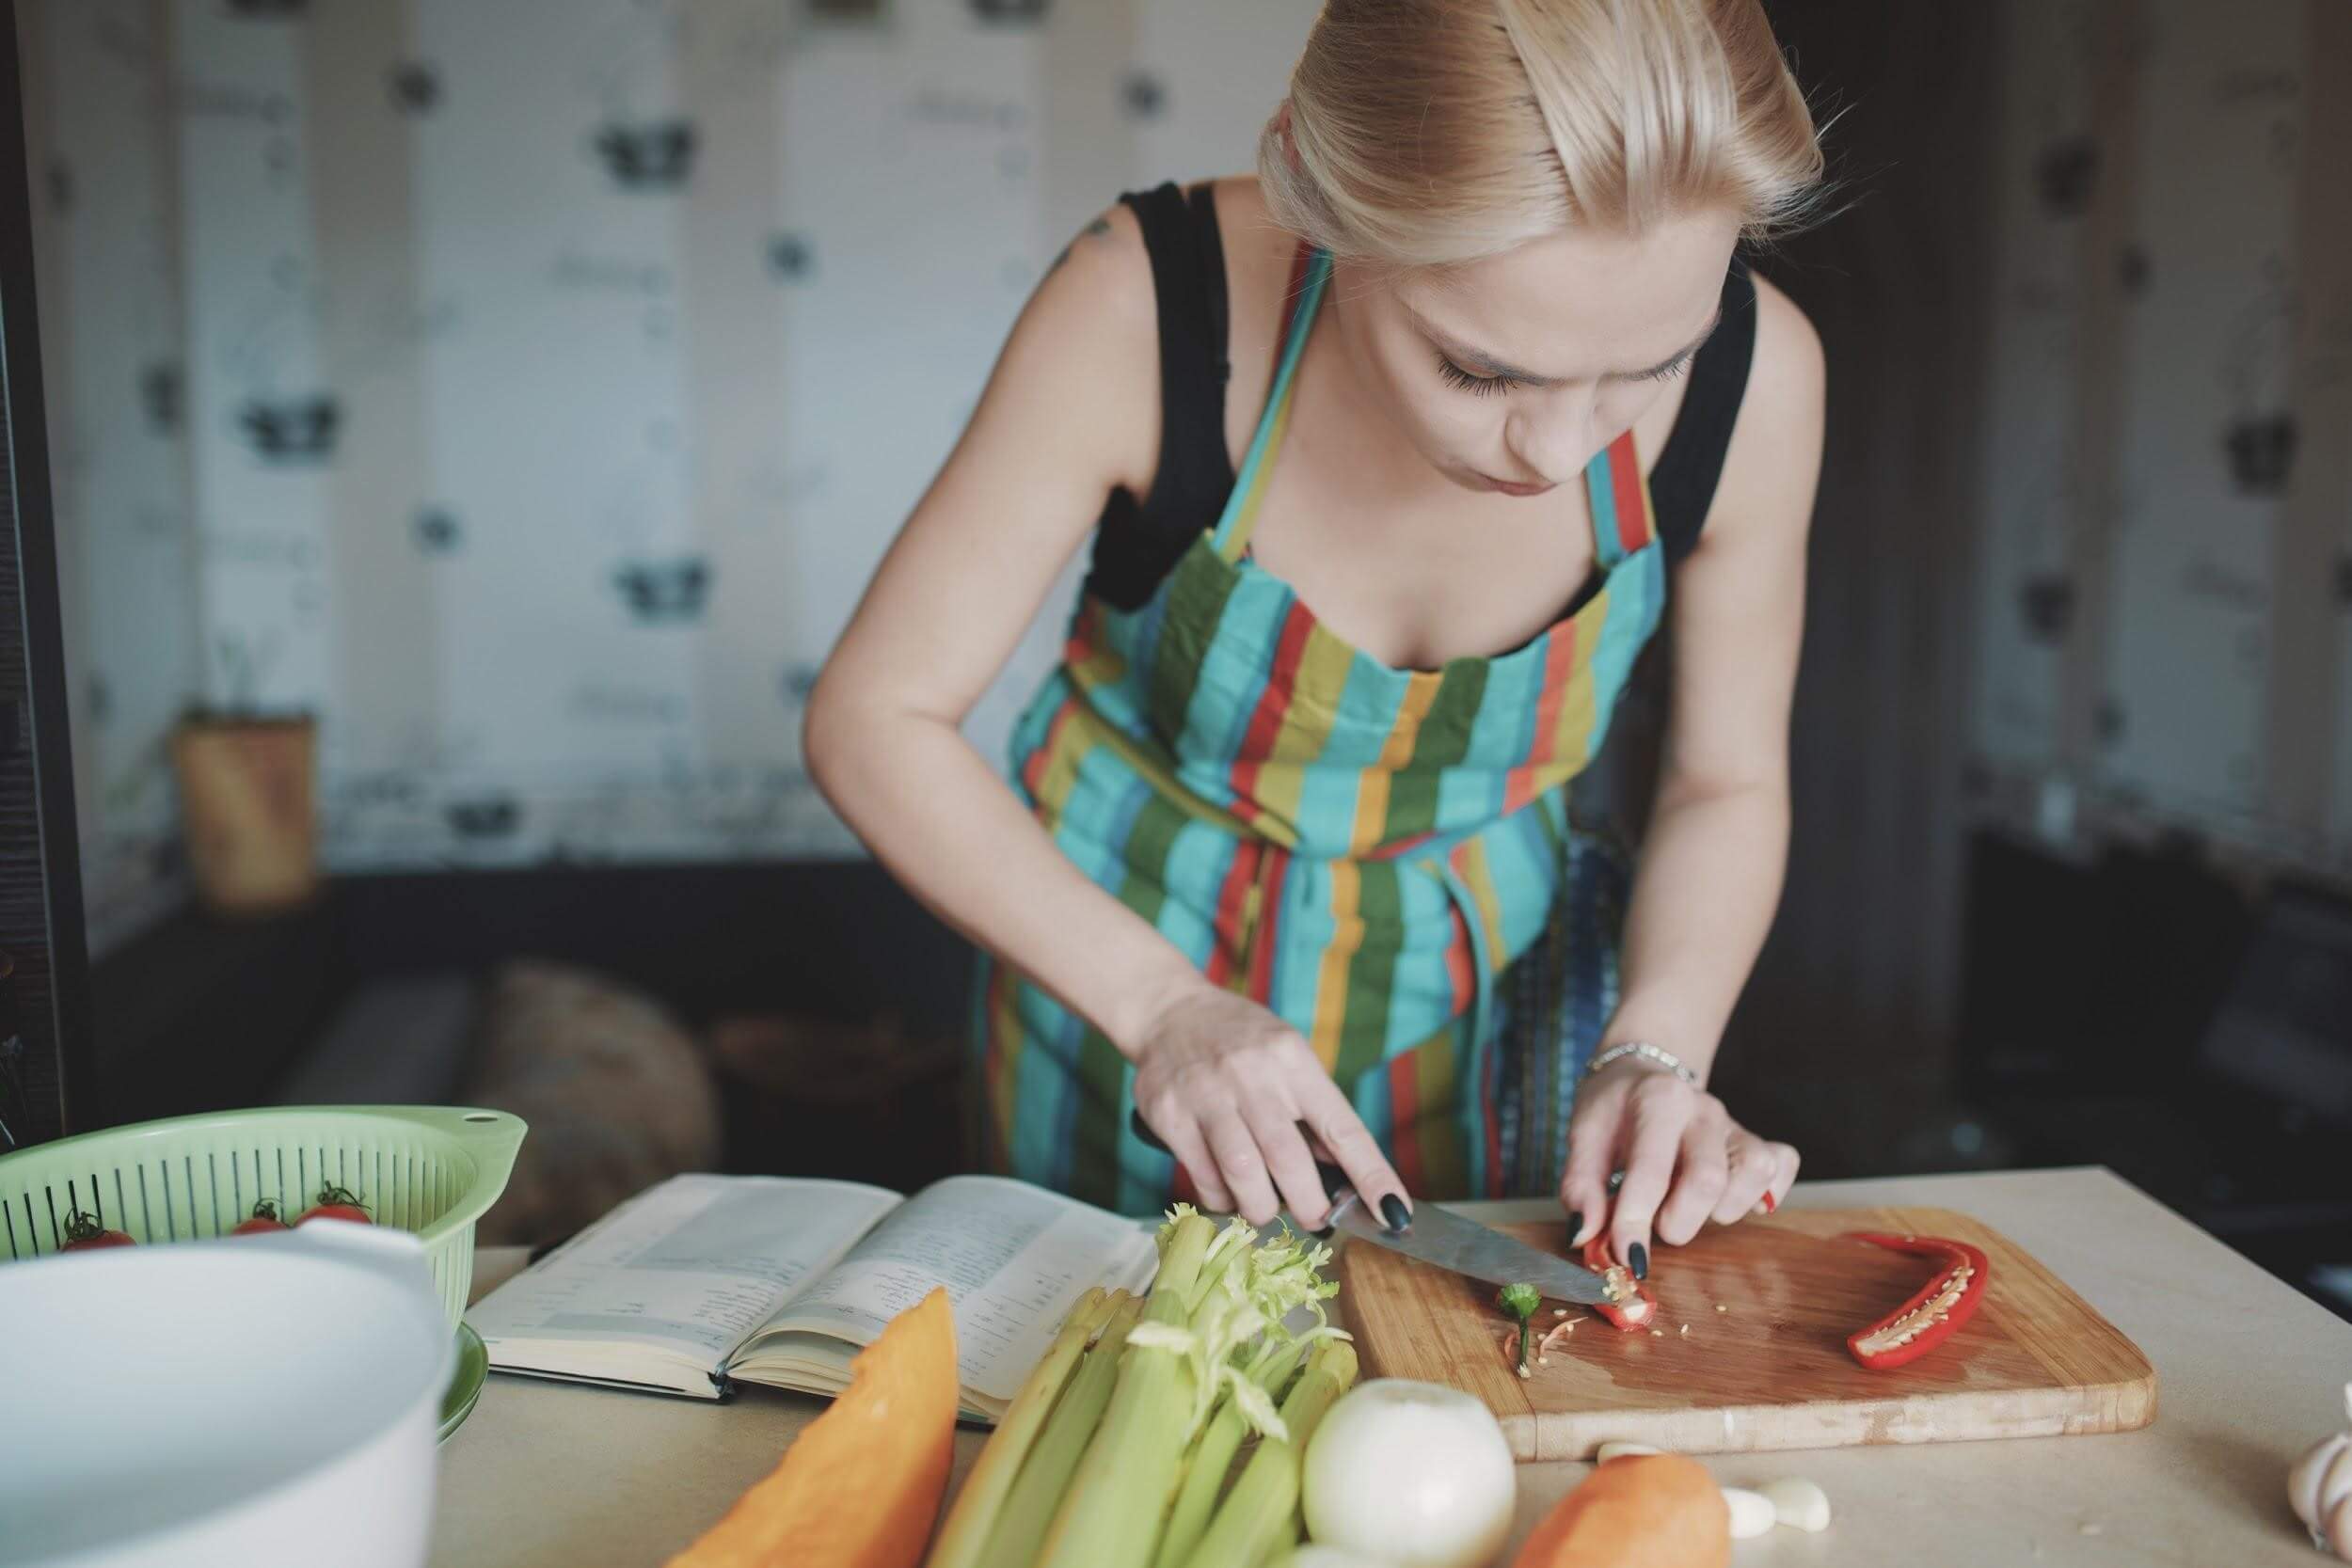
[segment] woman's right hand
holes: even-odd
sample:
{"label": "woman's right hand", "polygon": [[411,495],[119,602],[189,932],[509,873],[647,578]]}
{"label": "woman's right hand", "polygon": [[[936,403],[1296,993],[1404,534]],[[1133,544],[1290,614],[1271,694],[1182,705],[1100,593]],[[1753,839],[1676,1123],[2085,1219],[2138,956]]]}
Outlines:
{"label": "woman's right hand", "polygon": [[1407,1207],[1403,1184],[1363,1122],[1303,1037],[1264,1006],[1204,981],[1163,1008],[1143,1036],[1136,1059],[1135,1102],[1144,1119],[1189,1173],[1205,1207],[1266,1226],[1283,1207],[1308,1229],[1322,1227],[1329,1204],[1316,1167],[1318,1153],[1345,1171],[1363,1202],[1394,1227]]}

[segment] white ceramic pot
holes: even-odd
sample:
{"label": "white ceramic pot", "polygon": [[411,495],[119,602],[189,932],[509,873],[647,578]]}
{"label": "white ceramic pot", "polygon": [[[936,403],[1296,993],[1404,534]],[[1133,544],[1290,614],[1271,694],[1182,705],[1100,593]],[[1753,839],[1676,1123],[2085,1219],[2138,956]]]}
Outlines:
{"label": "white ceramic pot", "polygon": [[454,1339],[419,1244],[403,1231],[317,1221],[290,1233],[75,1253],[0,1268],[0,1568],[421,1568],[426,1560],[435,1496],[437,1416],[452,1370]]}

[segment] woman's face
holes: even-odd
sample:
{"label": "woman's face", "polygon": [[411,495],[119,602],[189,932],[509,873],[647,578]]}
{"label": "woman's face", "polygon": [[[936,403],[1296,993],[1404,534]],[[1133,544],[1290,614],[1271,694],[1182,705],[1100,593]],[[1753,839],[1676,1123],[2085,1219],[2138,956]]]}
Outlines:
{"label": "woman's face", "polygon": [[1454,483],[1470,490],[1525,496],[1539,494],[1576,475],[1664,392],[1715,325],[1724,278],[1738,235],[1737,214],[1724,211],[1678,215],[1637,238],[1621,233],[1563,233],[1443,272],[1417,271],[1384,278],[1343,263],[1331,279],[1340,331],[1363,386],[1424,459]]}

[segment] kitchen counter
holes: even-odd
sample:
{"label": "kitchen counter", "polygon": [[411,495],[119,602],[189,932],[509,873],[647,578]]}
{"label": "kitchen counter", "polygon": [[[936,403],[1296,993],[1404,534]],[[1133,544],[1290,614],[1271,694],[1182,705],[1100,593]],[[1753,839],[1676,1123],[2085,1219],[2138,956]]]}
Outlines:
{"label": "kitchen counter", "polygon": [[[2283,1498],[2286,1467],[2311,1442],[2343,1425],[2343,1384],[2352,1376],[2352,1327],[2104,1169],[1801,1183],[1792,1206],[1934,1205],[1974,1213],[2037,1256],[2142,1348],[2158,1371],[2160,1411],[2152,1428],[2114,1435],[1704,1456],[1720,1481],[1740,1485],[1792,1473],[1814,1479],[1831,1497],[1836,1522],[1818,1537],[1784,1528],[1736,1545],[1736,1568],[1803,1564],[2152,1564],[2313,1567],[2318,1561]],[[443,1449],[434,1568],[658,1568],[769,1469],[822,1402],[751,1387],[718,1404],[493,1375],[473,1416]],[[1521,1466],[1519,1534],[1587,1471],[1582,1464]],[[1461,1205],[1463,1212],[1490,1222],[1549,1218],[1549,1202]],[[511,1249],[478,1259],[477,1291],[514,1272],[522,1255]],[[957,1434],[957,1479],[978,1451],[986,1433],[967,1429]]]}

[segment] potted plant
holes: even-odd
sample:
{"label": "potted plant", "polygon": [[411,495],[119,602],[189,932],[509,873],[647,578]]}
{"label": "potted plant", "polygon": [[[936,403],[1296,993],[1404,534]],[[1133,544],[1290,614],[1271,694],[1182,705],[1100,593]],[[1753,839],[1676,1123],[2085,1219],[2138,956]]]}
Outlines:
{"label": "potted plant", "polygon": [[262,659],[243,637],[232,634],[220,638],[218,649],[230,696],[226,705],[192,709],[174,729],[169,746],[181,798],[191,871],[199,898],[215,912],[233,916],[258,916],[299,906],[314,894],[318,881],[314,800],[316,721],[309,713],[265,713],[258,705]]}

